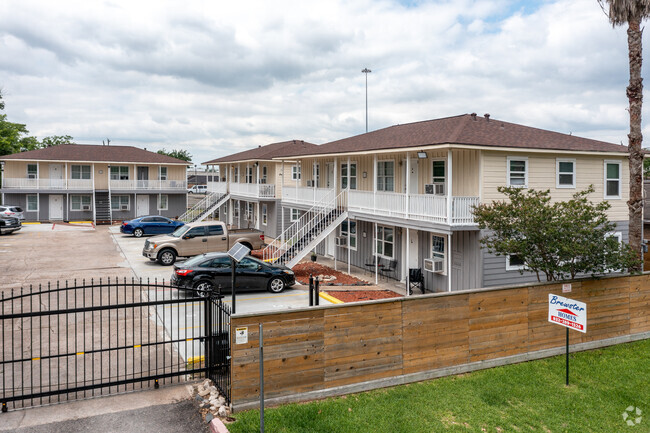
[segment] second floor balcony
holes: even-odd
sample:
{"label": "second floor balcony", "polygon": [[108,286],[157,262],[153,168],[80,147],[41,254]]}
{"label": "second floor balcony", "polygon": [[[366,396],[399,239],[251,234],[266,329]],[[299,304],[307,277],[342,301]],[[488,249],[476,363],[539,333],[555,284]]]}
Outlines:
{"label": "second floor balcony", "polygon": [[229,185],[230,194],[244,197],[257,198],[275,198],[276,193],[274,184],[243,183],[231,182]]}
{"label": "second floor balcony", "polygon": [[5,189],[30,190],[93,190],[93,179],[62,179],[40,178],[4,178],[2,181],[2,188]]}
{"label": "second floor balcony", "polygon": [[187,180],[123,180],[110,179],[110,190],[179,190],[187,191]]}

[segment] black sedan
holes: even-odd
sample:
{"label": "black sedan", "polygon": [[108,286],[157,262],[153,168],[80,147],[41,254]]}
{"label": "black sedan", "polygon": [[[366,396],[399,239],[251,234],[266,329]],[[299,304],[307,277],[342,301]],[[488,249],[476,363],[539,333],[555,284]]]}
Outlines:
{"label": "black sedan", "polygon": [[[219,293],[231,293],[231,260],[227,253],[208,253],[192,257],[182,263],[175,265],[171,280],[171,284],[182,290],[193,291],[199,296],[204,296],[208,291],[213,290]],[[236,284],[237,294],[246,291],[267,290],[273,293],[280,293],[287,287],[295,284],[294,272],[285,266],[267,263],[248,255],[240,261],[236,267]]]}

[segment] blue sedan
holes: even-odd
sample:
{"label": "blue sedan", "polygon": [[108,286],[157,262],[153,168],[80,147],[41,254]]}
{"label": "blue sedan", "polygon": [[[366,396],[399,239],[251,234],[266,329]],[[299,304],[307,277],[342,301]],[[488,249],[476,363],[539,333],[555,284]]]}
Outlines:
{"label": "blue sedan", "polygon": [[121,233],[128,234],[132,234],[138,238],[144,235],[163,234],[171,233],[179,227],[185,224],[184,222],[180,221],[172,220],[168,218],[160,216],[146,216],[123,222],[120,228]]}

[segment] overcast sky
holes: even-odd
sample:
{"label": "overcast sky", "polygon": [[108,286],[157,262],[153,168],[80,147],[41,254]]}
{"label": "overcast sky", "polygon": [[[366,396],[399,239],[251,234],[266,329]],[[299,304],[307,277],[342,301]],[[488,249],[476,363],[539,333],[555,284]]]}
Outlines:
{"label": "overcast sky", "polygon": [[[518,1],[499,0],[401,1],[392,0],[250,1],[100,1],[2,0],[0,7],[0,81],[9,121],[25,123],[34,136],[72,135],[77,143],[98,144],[110,137],[111,143],[156,149],[187,149],[197,163],[257,146],[290,139],[301,139],[319,144],[365,132],[365,67],[373,70],[368,76],[369,129],[466,113],[491,114],[493,118],[627,145],[628,112],[625,90],[628,80],[626,28],[612,28],[596,0]],[[644,127],[646,143],[650,143],[649,129]],[[648,101],[643,118],[648,119]]]}

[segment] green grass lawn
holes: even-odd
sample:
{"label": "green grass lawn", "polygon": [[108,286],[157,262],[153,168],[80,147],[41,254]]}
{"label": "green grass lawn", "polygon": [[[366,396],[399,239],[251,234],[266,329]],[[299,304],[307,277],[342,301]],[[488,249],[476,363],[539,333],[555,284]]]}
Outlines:
{"label": "green grass lawn", "polygon": [[[314,432],[332,433],[337,432],[405,433],[426,432],[650,432],[650,339],[608,348],[571,354],[570,387],[565,386],[565,356],[561,356],[407,385],[301,404],[292,404],[265,410],[265,431],[270,433],[291,432],[299,433]],[[259,411],[247,411],[235,414],[236,422],[227,426],[232,433],[259,432]],[[622,415],[628,406],[640,407],[644,414],[640,424],[630,427],[624,421]]]}

